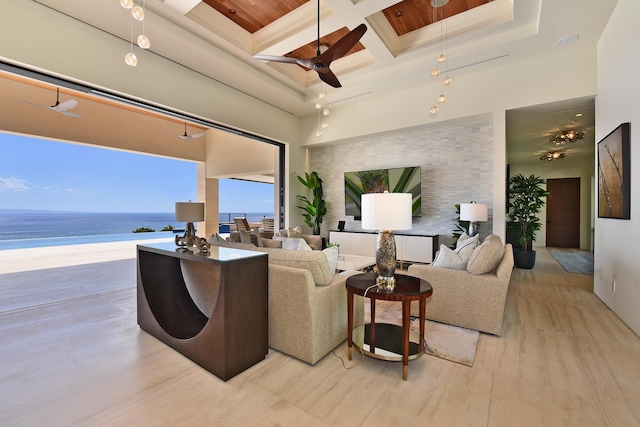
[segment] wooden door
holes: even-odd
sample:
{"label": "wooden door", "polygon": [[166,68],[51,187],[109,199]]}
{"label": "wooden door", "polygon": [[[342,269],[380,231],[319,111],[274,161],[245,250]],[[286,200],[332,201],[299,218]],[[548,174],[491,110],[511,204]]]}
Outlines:
{"label": "wooden door", "polygon": [[565,178],[563,179],[547,179],[547,190],[552,195],[547,200],[546,247],[580,248],[580,178]]}

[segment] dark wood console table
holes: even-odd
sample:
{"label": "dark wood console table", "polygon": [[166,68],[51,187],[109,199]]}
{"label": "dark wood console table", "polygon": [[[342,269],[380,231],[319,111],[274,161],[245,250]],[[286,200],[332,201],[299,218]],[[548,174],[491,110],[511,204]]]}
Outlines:
{"label": "dark wood console table", "polygon": [[142,329],[225,381],[264,359],[268,351],[268,271],[267,254],[224,247],[212,247],[209,256],[201,256],[168,242],[148,245],[137,245],[137,315],[138,323]]}
{"label": "dark wood console table", "polygon": [[[432,288],[429,282],[412,276],[395,274],[396,283],[394,291],[379,291],[376,285],[377,273],[364,273],[349,277],[346,282],[348,302],[348,359],[352,361],[352,349],[354,344],[353,333],[353,307],[355,294],[370,298],[371,310],[371,324],[360,326],[362,330],[357,345],[367,355],[385,360],[402,361],[403,365],[403,380],[407,380],[409,359],[415,359],[423,354],[424,346],[426,299],[432,295]],[[375,300],[397,301],[402,303],[402,326],[386,324],[375,324]],[[410,311],[411,301],[419,300],[420,332],[416,342],[410,341]],[[365,344],[369,345],[369,351],[364,350]],[[377,353],[376,349],[384,349],[384,352]]]}

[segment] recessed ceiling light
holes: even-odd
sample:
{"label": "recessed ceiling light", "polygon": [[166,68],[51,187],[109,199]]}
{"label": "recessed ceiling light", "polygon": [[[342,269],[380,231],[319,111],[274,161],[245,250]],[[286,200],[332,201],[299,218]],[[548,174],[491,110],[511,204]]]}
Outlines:
{"label": "recessed ceiling light", "polygon": [[583,114],[582,113],[578,113],[577,112],[576,117],[582,117]]}
{"label": "recessed ceiling light", "polygon": [[395,17],[399,17],[398,18],[403,16],[403,12],[402,11],[399,11],[395,12]]}
{"label": "recessed ceiling light", "polygon": [[575,34],[571,35],[569,35],[562,38],[557,41],[557,45],[562,46],[571,44],[575,42],[579,39],[579,35]]}
{"label": "recessed ceiling light", "polygon": [[232,14],[236,14],[236,10],[234,9],[229,9],[229,13]]}

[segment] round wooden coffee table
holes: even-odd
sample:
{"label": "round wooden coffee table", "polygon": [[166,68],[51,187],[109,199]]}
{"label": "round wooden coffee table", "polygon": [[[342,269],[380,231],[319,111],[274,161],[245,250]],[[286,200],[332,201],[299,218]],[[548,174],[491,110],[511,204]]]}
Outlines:
{"label": "round wooden coffee table", "polygon": [[[396,284],[393,292],[379,290],[376,284],[377,273],[364,273],[349,277],[346,282],[348,301],[348,358],[352,361],[353,341],[353,313],[354,295],[364,296],[370,299],[371,309],[371,324],[362,326],[364,330],[362,343],[359,347],[366,355],[386,360],[402,360],[403,366],[403,379],[407,381],[409,357],[416,358],[423,354],[424,350],[425,315],[426,299],[432,295],[432,288],[429,282],[415,277],[395,273]],[[375,319],[375,300],[397,301],[402,302],[402,325],[376,324]],[[414,351],[410,353],[410,313],[411,301],[419,301],[420,329],[418,343],[413,343]],[[369,345],[369,351],[364,351],[364,344]],[[377,346],[380,350],[376,354]],[[397,357],[392,356],[397,353]]]}

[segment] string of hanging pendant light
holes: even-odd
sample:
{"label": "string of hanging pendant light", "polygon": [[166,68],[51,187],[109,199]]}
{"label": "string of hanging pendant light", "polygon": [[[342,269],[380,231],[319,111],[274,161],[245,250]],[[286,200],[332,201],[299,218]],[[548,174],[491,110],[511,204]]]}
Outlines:
{"label": "string of hanging pendant light", "polygon": [[[315,107],[317,111],[317,124],[316,137],[322,136],[322,129],[326,129],[329,125],[327,119],[331,111],[327,107],[326,102],[325,83],[320,79],[319,87],[318,98],[316,102]],[[317,54],[319,55],[325,52],[328,48],[328,46],[324,44],[319,44],[317,50]],[[318,41],[320,36],[318,32]]]}
{"label": "string of hanging pendant light", "polygon": [[329,125],[327,121],[327,117],[329,116],[330,112],[326,105],[326,95],[324,89],[324,83],[320,81],[320,87],[318,96],[318,100],[316,102],[315,107],[317,111],[317,124],[316,137],[320,137],[322,134],[322,129],[326,129]]}
{"label": "string of hanging pendant light", "polygon": [[142,49],[150,49],[150,40],[145,34],[144,24],[146,0],[142,0],[142,7],[139,0],[134,7],[134,0],[120,0],[120,4],[123,8],[131,11],[130,34],[130,51],[125,56],[125,63],[130,66],[134,67],[137,65],[138,61],[137,57],[133,51],[133,44],[134,22],[137,21],[142,23],[142,33],[137,36],[136,43]]}
{"label": "string of hanging pendant light", "polygon": [[[448,73],[447,55],[448,53],[448,44],[446,24],[446,20],[443,19],[443,8],[450,0],[430,0],[433,12],[433,23],[440,21],[440,54],[437,59],[437,63],[431,72],[431,76],[435,78],[439,77],[444,74],[440,95],[436,98],[439,104],[443,104],[447,99],[444,89],[451,84],[451,79]],[[435,117],[438,112],[438,104],[434,104],[429,110],[430,117]],[[444,73],[442,71],[440,67],[444,66]],[[440,12],[439,19],[438,18],[438,11]]]}

